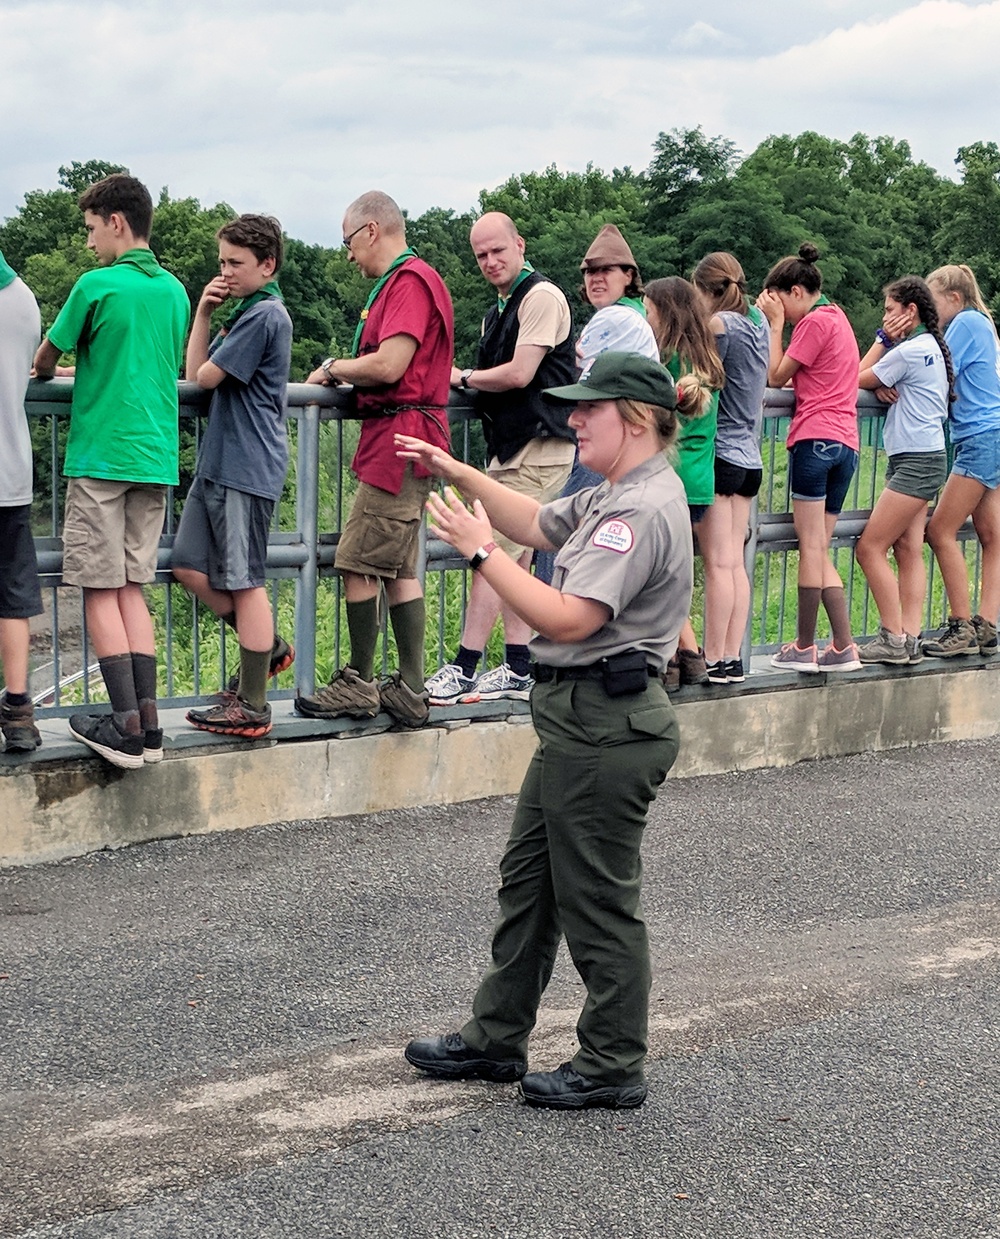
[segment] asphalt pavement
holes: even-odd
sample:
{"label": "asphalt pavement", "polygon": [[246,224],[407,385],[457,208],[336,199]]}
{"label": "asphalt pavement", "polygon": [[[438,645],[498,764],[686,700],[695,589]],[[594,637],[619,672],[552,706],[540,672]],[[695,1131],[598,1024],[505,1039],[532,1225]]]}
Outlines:
{"label": "asphalt pavement", "polygon": [[[995,741],[953,744],[668,783],[652,811],[645,844],[645,904],[654,957],[648,1104],[639,1111],[559,1114],[522,1107],[512,1086],[433,1083],[411,1070],[399,1053],[409,1036],[459,1027],[487,957],[497,869],[512,800],[292,824],[163,842],[0,875],[0,1234],[53,1239],[364,1236],[436,1237],[770,1239],[1000,1236],[1000,842]],[[583,988],[563,952],[532,1039],[532,1068],[553,1067],[571,1055]]]}

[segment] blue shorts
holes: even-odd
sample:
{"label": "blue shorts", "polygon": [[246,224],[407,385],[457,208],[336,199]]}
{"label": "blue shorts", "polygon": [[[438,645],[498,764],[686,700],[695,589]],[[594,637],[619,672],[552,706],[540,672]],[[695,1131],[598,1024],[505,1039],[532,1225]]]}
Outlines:
{"label": "blue shorts", "polygon": [[819,439],[805,439],[797,442],[788,449],[790,461],[790,482],[792,498],[802,500],[825,500],[825,510],[832,514],[840,514],[860,456],[857,451],[838,441]]}
{"label": "blue shorts", "polygon": [[1000,486],[1000,434],[994,430],[987,430],[960,440],[954,446],[954,460],[951,473],[971,478],[991,490]]}

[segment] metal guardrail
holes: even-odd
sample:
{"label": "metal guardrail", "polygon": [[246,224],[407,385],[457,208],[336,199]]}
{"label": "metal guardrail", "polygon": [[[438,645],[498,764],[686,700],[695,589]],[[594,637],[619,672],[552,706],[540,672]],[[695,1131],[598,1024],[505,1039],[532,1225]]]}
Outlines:
{"label": "metal guardrail", "polygon": [[[311,691],[318,675],[317,642],[334,667],[341,662],[341,587],[333,567],[336,546],[354,484],[348,468],[358,429],[347,392],[293,383],[288,388],[290,470],[269,540],[267,567],[273,610],[293,608],[298,690]],[[52,643],[49,684],[32,683],[33,694],[52,688],[53,710],[67,709],[62,685],[82,683],[83,701],[90,701],[89,678],[78,673],[92,662],[79,593],[61,586],[61,529],[64,483],[59,474],[61,443],[72,396],[72,379],[30,382],[25,405],[33,424],[38,490],[49,494],[35,506],[36,543]],[[762,436],[764,484],[753,512],[745,558],[755,593],[744,649],[744,657],[774,649],[794,635],[795,539],[785,464],[784,429],[794,407],[791,391],[768,390]],[[228,679],[225,635],[222,625],[174,582],[169,568],[178,504],[172,493],[157,562],[156,586],[163,590],[160,618],[163,627],[167,701],[179,704],[217,690]],[[864,616],[858,631],[870,631],[867,585],[852,552],[877,495],[882,468],[876,461],[884,410],[872,393],[858,392],[863,455],[834,538],[835,554],[846,585],[853,618]],[[422,563],[430,583],[428,635],[434,638],[438,664],[451,653],[464,614],[467,580],[463,558],[424,532]],[[181,466],[191,473],[210,396],[193,383],[178,384],[183,442]],[[454,451],[468,461],[475,420],[470,396],[454,392],[449,403]],[[181,655],[190,659],[193,697],[175,692]],[[926,627],[934,627],[937,587],[932,563]],[[190,656],[176,638],[180,611],[192,635]],[[974,545],[973,580],[978,580],[978,545],[970,525],[963,535]],[[445,576],[461,572],[461,585],[446,590]]]}

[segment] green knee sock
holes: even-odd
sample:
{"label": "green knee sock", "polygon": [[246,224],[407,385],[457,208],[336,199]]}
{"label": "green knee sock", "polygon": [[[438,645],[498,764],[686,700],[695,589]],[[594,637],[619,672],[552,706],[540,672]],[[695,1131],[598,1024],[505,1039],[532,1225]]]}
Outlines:
{"label": "green knee sock", "polygon": [[238,695],[255,711],[262,711],[266,703],[267,682],[271,655],[271,651],[254,651],[247,649],[241,645]]}
{"label": "green knee sock", "polygon": [[350,666],[356,670],[363,680],[370,681],[374,679],[374,659],[379,633],[378,598],[373,598],[360,602],[346,604],[347,621],[351,646]]}
{"label": "green knee sock", "polygon": [[423,596],[389,608],[389,615],[398,650],[400,676],[413,692],[422,692],[424,684],[424,656],[425,604]]}

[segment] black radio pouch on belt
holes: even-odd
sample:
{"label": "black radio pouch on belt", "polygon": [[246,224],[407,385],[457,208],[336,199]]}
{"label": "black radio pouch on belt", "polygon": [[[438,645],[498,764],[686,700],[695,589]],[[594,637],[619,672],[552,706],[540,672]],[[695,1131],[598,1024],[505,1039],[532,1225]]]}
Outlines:
{"label": "black radio pouch on belt", "polygon": [[608,696],[617,697],[644,692],[649,681],[646,652],[640,651],[626,651],[601,660],[603,687]]}

